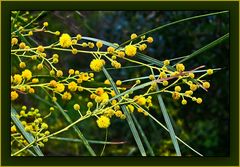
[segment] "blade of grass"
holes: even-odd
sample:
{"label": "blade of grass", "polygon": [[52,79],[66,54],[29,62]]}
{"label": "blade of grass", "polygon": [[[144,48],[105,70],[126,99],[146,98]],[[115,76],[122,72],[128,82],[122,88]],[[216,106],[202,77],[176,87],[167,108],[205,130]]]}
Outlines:
{"label": "blade of grass", "polygon": [[[203,155],[194,149],[190,146],[177,136],[175,134],[176,139],[179,141],[194,152],[200,156],[204,156]],[[148,112],[149,117],[153,120],[165,130],[168,132],[169,132],[169,129],[166,127],[153,116],[149,113]]]}
{"label": "blade of grass", "polygon": [[[102,144],[115,145],[119,145],[127,143],[125,142],[111,142],[107,141],[109,142],[105,141],[90,140],[88,140],[89,143],[96,144]],[[78,139],[69,138],[59,137],[50,137],[51,140],[58,140],[62,141],[73,142],[82,143],[82,140]]]}
{"label": "blade of grass", "polygon": [[[100,155],[101,157],[103,155],[106,147],[106,144],[104,144],[103,148]],[[107,142],[108,134],[108,129],[106,129],[105,142]]]}
{"label": "blade of grass", "polygon": [[[181,153],[178,142],[175,136],[176,136],[174,130],[169,116],[166,108],[162,98],[161,94],[157,94],[158,101],[163,115],[165,122],[169,130],[170,136],[175,149],[176,153],[177,156],[181,156]],[[156,87],[156,91],[159,91],[159,88],[157,84]],[[151,69],[152,74],[155,75],[153,70]]]}
{"label": "blade of grass", "polygon": [[229,33],[226,34],[210,43],[199,49],[194,52],[183,59],[179,61],[175,64],[174,63],[174,67],[176,64],[184,62],[204,52],[212,48],[221,43],[227,39],[229,38]]}
{"label": "blade of grass", "polygon": [[161,95],[159,93],[157,96],[160,106],[164,119],[169,130],[170,136],[174,146],[177,156],[181,156],[181,153],[178,142],[177,141],[175,133],[172,125],[168,114],[164,103]]}
{"label": "blade of grass", "polygon": [[[90,146],[88,142],[82,133],[76,125],[74,125],[73,128],[74,130],[82,141],[83,141],[83,143],[89,152],[92,156],[96,156],[96,154],[93,150],[91,146]],[[71,118],[67,115],[60,105],[56,102],[54,102],[55,104],[58,108],[62,114],[69,123],[70,125],[72,122]]]}
{"label": "blade of grass", "polygon": [[[137,145],[140,152],[142,156],[146,156],[146,153],[141,140],[138,133],[134,123],[130,114],[127,109],[125,105],[121,105],[121,107],[123,111],[126,116],[126,119],[128,123],[132,133]],[[103,67],[103,71],[106,77],[110,82],[112,87],[113,87],[115,94],[118,95],[120,93],[110,75],[106,69],[104,68]],[[121,97],[118,97],[118,100],[121,100]]]}
{"label": "blade of grass", "polygon": [[[90,154],[90,155],[95,156],[96,156],[96,154],[89,144],[87,140],[79,129],[75,124],[73,127],[73,128],[75,132],[76,132],[78,136],[83,142],[83,143],[87,149]],[[54,103],[61,113],[65,118],[68,122],[70,124],[72,124],[73,123],[71,119],[63,109],[57,102],[54,102]],[[51,97],[49,93],[43,88],[42,88],[46,93],[49,97]],[[42,101],[45,101],[43,98]],[[45,103],[48,104],[48,102]],[[39,98],[41,97],[36,97]]]}
{"label": "blade of grass", "polygon": [[[159,125],[165,130],[170,133],[169,129],[166,127],[159,121],[147,111],[137,104],[135,102],[135,106],[136,105],[140,108],[142,108],[144,112],[147,112],[149,117]],[[177,136],[175,134],[176,139],[186,146],[194,152],[200,156],[204,156],[202,154],[197,151],[187,144],[181,139]]]}
{"label": "blade of grass", "polygon": [[183,23],[183,22],[196,19],[209,16],[214,15],[222,14],[230,12],[228,11],[221,11],[219,12],[215,12],[201,15],[190,17],[179,20],[172,22],[166,24],[153,29],[139,35],[138,36],[138,37],[132,40],[132,39],[125,42],[118,46],[117,48],[121,47],[127,44],[132,41],[137,39],[144,35],[145,35],[161,30],[168,27],[179,23]]}
{"label": "blade of grass", "polygon": [[155,156],[154,152],[145,134],[142,128],[141,127],[141,126],[138,121],[134,115],[135,114],[131,114],[132,117],[134,122],[135,123],[137,128],[138,128],[138,132],[139,131],[141,136],[142,136],[144,142],[147,147],[149,152],[151,156]]}
{"label": "blade of grass", "polygon": [[[25,129],[18,118],[17,117],[18,114],[17,113],[15,109],[11,106],[11,118],[13,122],[16,126],[27,141],[29,143],[35,142],[34,141],[35,139],[34,138],[31,134],[25,131]],[[44,155],[38,146],[33,146],[33,148],[38,156],[44,156]]]}

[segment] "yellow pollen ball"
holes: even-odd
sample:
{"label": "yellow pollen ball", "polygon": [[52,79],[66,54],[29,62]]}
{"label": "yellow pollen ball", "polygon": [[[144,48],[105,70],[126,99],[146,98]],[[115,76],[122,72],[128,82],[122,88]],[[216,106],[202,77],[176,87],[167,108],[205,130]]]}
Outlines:
{"label": "yellow pollen ball", "polygon": [[48,26],[48,22],[44,22],[43,24],[46,28]]}
{"label": "yellow pollen ball", "polygon": [[204,82],[203,85],[204,88],[208,89],[210,87],[210,83],[208,82]]}
{"label": "yellow pollen ball", "polygon": [[164,60],[164,65],[166,66],[170,64],[170,61],[168,60]]}
{"label": "yellow pollen ball", "polygon": [[26,66],[25,62],[20,62],[19,65],[20,68],[25,68]]}
{"label": "yellow pollen ball", "polygon": [[183,99],[181,103],[183,104],[181,105],[186,105],[187,104],[187,100]]}
{"label": "yellow pollen ball", "polygon": [[149,75],[149,79],[151,80],[154,80],[155,78],[155,76],[153,75]]}
{"label": "yellow pollen ball", "polygon": [[117,87],[118,85],[119,87],[122,83],[122,81],[118,80],[116,82]]}
{"label": "yellow pollen ball", "polygon": [[17,84],[20,84],[22,81],[22,76],[18,74],[15,74],[13,77],[13,82]]}
{"label": "yellow pollen ball", "polygon": [[79,34],[77,34],[76,39],[79,40],[83,37]]}
{"label": "yellow pollen ball", "polygon": [[91,70],[95,71],[96,72],[100,72],[102,69],[105,63],[104,64],[104,60],[99,59],[95,59],[91,61],[90,66]]}
{"label": "yellow pollen ball", "polygon": [[68,89],[71,91],[76,91],[77,89],[77,83],[76,83],[73,81],[68,84]]}
{"label": "yellow pollen ball", "polygon": [[12,91],[11,94],[11,99],[12,101],[17,99],[19,95],[18,94],[16,91]]}
{"label": "yellow pollen ball", "polygon": [[131,39],[133,39],[137,38],[137,34],[133,33],[132,35],[131,33]]}
{"label": "yellow pollen ball", "polygon": [[112,53],[115,51],[115,48],[114,48],[110,46],[110,47],[107,48],[107,52]]}
{"label": "yellow pollen ball", "polygon": [[121,113],[123,112],[119,110],[115,112],[115,116],[117,117],[121,117],[123,113]]}
{"label": "yellow pollen ball", "polygon": [[72,54],[76,55],[78,52],[78,50],[74,48],[72,50]]}
{"label": "yellow pollen ball", "polygon": [[195,77],[194,73],[189,73],[189,77],[193,79]]}
{"label": "yellow pollen ball", "polygon": [[146,44],[142,44],[139,46],[139,50],[142,51],[146,49],[147,47],[147,45]]}
{"label": "yellow pollen ball", "polygon": [[64,84],[58,83],[57,82],[55,89],[56,91],[60,93],[64,91],[65,87]]}
{"label": "yellow pollen ball", "polygon": [[208,75],[212,75],[213,74],[213,70],[212,69],[208,69],[207,72]]}
{"label": "yellow pollen ball", "polygon": [[176,67],[177,71],[180,72],[184,71],[185,70],[185,66],[182,64],[177,64]]}
{"label": "yellow pollen ball", "polygon": [[199,105],[200,104],[202,103],[202,98],[197,98],[196,101]]}
{"label": "yellow pollen ball", "polygon": [[123,51],[118,51],[120,52],[117,52],[119,57],[122,58],[126,55],[125,54]]}
{"label": "yellow pollen ball", "polygon": [[190,90],[194,91],[197,90],[198,86],[194,84],[191,84],[190,86]]}
{"label": "yellow pollen ball", "polygon": [[29,70],[27,69],[22,72],[22,77],[28,80],[30,80],[32,77],[32,72]]}
{"label": "yellow pollen ball", "polygon": [[102,95],[104,93],[104,89],[100,87],[101,88],[97,88],[95,92],[97,93],[95,94]]}
{"label": "yellow pollen ball", "polygon": [[180,86],[176,86],[175,89],[176,92],[180,92],[181,91],[181,87]]}
{"label": "yellow pollen ball", "polygon": [[62,94],[62,99],[65,100],[70,100],[72,96],[71,93],[67,92],[64,92],[63,96]]}
{"label": "yellow pollen ball", "polygon": [[102,41],[97,41],[96,46],[98,47],[96,48],[101,48],[103,45]]}
{"label": "yellow pollen ball", "polygon": [[68,73],[70,74],[68,75],[73,75],[75,71],[73,69],[69,69]]}
{"label": "yellow pollen ball", "polygon": [[75,109],[73,110],[77,110],[76,111],[80,109],[80,105],[78,104],[74,104],[73,108]]}
{"label": "yellow pollen ball", "polygon": [[63,76],[63,72],[61,70],[57,70],[57,74],[56,72],[57,77],[62,77]]}
{"label": "yellow pollen ball", "polygon": [[162,82],[163,86],[167,86],[168,85],[168,81],[166,80],[165,80]]}
{"label": "yellow pollen ball", "polygon": [[137,99],[137,103],[142,106],[143,105],[145,105],[147,100],[146,99],[146,98],[142,96]]}
{"label": "yellow pollen ball", "polygon": [[96,121],[99,128],[108,128],[110,125],[110,119],[108,117],[104,116],[100,116],[97,120],[98,121]]}
{"label": "yellow pollen ball", "polygon": [[153,38],[152,37],[148,37],[147,40],[148,43],[152,43],[153,42]]}
{"label": "yellow pollen ball", "polygon": [[37,47],[37,51],[40,52],[44,52],[45,49],[44,48],[42,45],[40,45]]}
{"label": "yellow pollen ball", "polygon": [[137,48],[136,47],[132,45],[129,45],[125,47],[125,51],[126,55],[131,57],[135,56],[137,52]]}
{"label": "yellow pollen ball", "polygon": [[133,105],[129,105],[127,106],[130,111],[130,112],[134,112],[134,106]]}
{"label": "yellow pollen ball", "polygon": [[57,35],[60,35],[60,33],[61,32],[57,31],[56,30],[55,35],[59,36]]}
{"label": "yellow pollen ball", "polygon": [[19,45],[20,50],[21,49],[24,49],[26,46],[27,45],[23,42],[22,41]]}
{"label": "yellow pollen ball", "polygon": [[69,34],[64,33],[64,35],[63,33],[59,39],[59,41],[60,45],[64,48],[67,48],[71,46],[72,44],[71,38]]}
{"label": "yellow pollen ball", "polygon": [[110,81],[108,79],[104,81],[104,84],[110,85]]}
{"label": "yellow pollen ball", "polygon": [[16,38],[12,38],[11,40],[11,44],[14,45],[16,45],[18,43],[18,39]]}

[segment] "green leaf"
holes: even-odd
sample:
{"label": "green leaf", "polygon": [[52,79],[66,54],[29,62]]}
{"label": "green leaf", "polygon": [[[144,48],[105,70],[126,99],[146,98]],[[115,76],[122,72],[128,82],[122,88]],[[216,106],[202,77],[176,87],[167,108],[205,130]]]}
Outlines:
{"label": "green leaf", "polygon": [[[93,140],[88,140],[89,143],[96,144],[102,144],[117,145],[124,144],[127,142],[112,142]],[[75,142],[82,143],[82,140],[78,139],[71,138],[57,137],[50,137],[51,140],[57,140],[71,142]]]}
{"label": "green leaf", "polygon": [[132,117],[134,122],[135,122],[136,126],[137,127],[139,131],[141,136],[142,136],[144,142],[147,147],[149,152],[151,156],[155,156],[154,152],[145,134],[141,127],[141,126],[138,121],[134,115],[135,114],[131,114]]}
{"label": "green leaf", "polygon": [[[138,133],[134,123],[130,114],[125,105],[121,105],[121,107],[123,111],[126,116],[126,118],[132,133],[137,145],[140,152],[142,156],[146,156],[146,153],[141,140]],[[103,71],[106,77],[110,82],[112,87],[113,87],[114,91],[116,94],[117,96],[120,93],[111,77],[108,72],[104,67],[103,70]],[[118,97],[118,100],[121,100],[121,97]]]}
{"label": "green leaf", "polygon": [[[170,136],[174,146],[177,156],[181,156],[181,153],[178,142],[177,141],[175,133],[172,125],[168,114],[164,103],[161,95],[159,93],[157,96],[160,106],[162,113],[168,129],[169,129]],[[157,86],[157,91],[159,90]]]}
{"label": "green leaf", "polygon": [[[21,133],[27,141],[29,143],[33,143],[35,140],[31,133],[26,132],[24,127],[21,123],[21,122],[17,117],[18,114],[15,109],[11,106],[11,118],[16,127],[18,128]],[[36,146],[33,146],[33,148],[38,156],[44,156],[44,155],[38,146],[34,145]]]}
{"label": "green leaf", "polygon": [[[181,156],[181,152],[176,138],[175,135],[176,137],[174,130],[169,116],[164,103],[162,98],[161,94],[157,94],[158,102],[159,102],[162,113],[167,126],[169,130],[170,136],[176,152],[177,156]],[[159,89],[158,85],[156,85],[156,86],[156,90],[158,93]],[[151,72],[154,76],[155,75],[153,70],[151,68]]]}

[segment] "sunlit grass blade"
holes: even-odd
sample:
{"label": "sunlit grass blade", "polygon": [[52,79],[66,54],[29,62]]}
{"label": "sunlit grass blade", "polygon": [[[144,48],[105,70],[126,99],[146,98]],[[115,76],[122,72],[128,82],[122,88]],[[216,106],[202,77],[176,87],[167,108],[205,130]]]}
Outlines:
{"label": "sunlit grass blade", "polygon": [[132,39],[129,40],[121,44],[118,48],[124,46],[132,41],[137,39],[144,35],[145,35],[156,32],[156,31],[163,30],[163,29],[176,24],[182,23],[186,21],[192,20],[204,17],[208,17],[209,16],[221,14],[227,13],[230,11],[219,11],[221,12],[216,12],[200,15],[186,18],[182,19],[172,22],[166,24],[153,29],[143,33],[139,35],[138,36],[138,37],[132,40]]}
{"label": "sunlit grass blade", "polygon": [[[152,115],[147,111],[141,107],[137,104],[135,103],[137,106],[143,109],[143,111],[147,113],[149,117],[159,125],[165,130],[170,133],[169,129],[166,127]],[[190,146],[177,136],[175,134],[176,139],[186,146],[194,152],[200,156],[204,156],[203,155],[194,149]]]}
{"label": "sunlit grass blade", "polygon": [[[36,140],[34,138],[30,133],[26,132],[24,127],[21,123],[19,119],[17,117],[18,114],[15,109],[11,106],[11,118],[16,127],[18,128],[21,133],[27,141],[28,143],[32,143]],[[35,151],[38,156],[44,156],[44,155],[38,146],[33,146],[34,151]]]}
{"label": "sunlit grass blade", "polygon": [[216,46],[217,45],[218,45],[224,41],[229,38],[229,33],[226,34],[210,43],[199,49],[195,51],[194,52],[183,59],[177,62],[174,66],[179,63],[182,63],[202,53]]}
{"label": "sunlit grass blade", "polygon": [[[161,94],[157,94],[157,98],[162,112],[165,122],[169,130],[170,136],[175,149],[176,153],[177,156],[181,156],[181,152],[179,147],[178,142],[175,136],[176,136],[174,131],[173,126],[172,124],[166,108],[162,98]],[[156,91],[159,91],[159,88],[157,84],[156,87]],[[153,70],[151,69],[152,74],[155,75]]]}
{"label": "sunlit grass blade", "polygon": [[169,130],[169,131],[171,138],[172,141],[176,152],[177,156],[181,156],[181,153],[178,142],[177,141],[175,133],[171,122],[168,114],[164,103],[161,95],[159,93],[157,96],[160,106],[164,119]]}
{"label": "sunlit grass blade", "polygon": [[[104,141],[92,140],[88,140],[89,143],[94,144],[100,144],[115,145],[119,145],[126,144],[126,142],[122,141],[118,142]],[[57,140],[69,142],[73,142],[82,143],[82,140],[78,139],[71,138],[57,137],[50,137],[51,140]]]}
{"label": "sunlit grass blade", "polygon": [[[200,156],[204,156],[203,155],[194,149],[190,146],[177,136],[175,134],[176,139],[187,147]],[[166,127],[153,116],[149,113],[148,112],[149,117],[153,120],[165,130],[168,132],[169,132],[169,129]]]}
{"label": "sunlit grass blade", "polygon": [[138,121],[134,115],[135,114],[131,114],[132,117],[135,124],[138,129],[138,131],[139,131],[141,136],[142,136],[144,142],[151,156],[155,156],[154,152],[145,134],[142,128],[141,127],[141,126]]}
{"label": "sunlit grass blade", "polygon": [[[126,119],[128,123],[132,133],[137,145],[140,152],[142,156],[146,156],[146,153],[141,140],[138,133],[134,123],[130,114],[125,105],[121,105],[121,107],[123,111],[126,116]],[[104,67],[103,70],[103,71],[106,77],[110,82],[113,89],[117,96],[120,93],[111,77],[108,72]],[[121,98],[122,97],[118,97],[119,101]]]}

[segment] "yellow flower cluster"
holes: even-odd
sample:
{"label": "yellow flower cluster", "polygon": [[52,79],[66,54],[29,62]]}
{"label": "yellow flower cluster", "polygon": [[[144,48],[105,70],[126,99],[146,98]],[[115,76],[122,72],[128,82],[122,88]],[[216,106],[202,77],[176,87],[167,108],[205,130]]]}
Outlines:
{"label": "yellow flower cluster", "polygon": [[[50,132],[46,129],[48,129],[48,124],[44,122],[43,121],[43,116],[40,114],[39,109],[31,108],[31,109],[27,111],[27,107],[23,105],[19,115],[18,116],[21,122],[21,123],[25,130],[26,131],[35,136],[36,140],[43,137],[50,135]],[[11,135],[19,135],[19,139],[22,139],[17,141],[23,144],[23,145],[27,145],[29,144],[21,134],[18,130],[15,125],[12,124],[11,127]],[[43,147],[44,145],[44,143],[48,142],[48,138],[46,138],[42,140],[37,142],[37,143],[39,147]]]}
{"label": "yellow flower cluster", "polygon": [[90,64],[91,71],[92,70],[96,72],[100,72],[105,64],[105,61],[102,59],[93,59]]}
{"label": "yellow flower cluster", "polygon": [[22,77],[28,80],[30,80],[32,77],[32,72],[29,70],[27,69],[22,72]]}
{"label": "yellow flower cluster", "polygon": [[65,33],[64,34],[63,33],[59,39],[59,43],[63,48],[67,48],[71,46],[72,45],[72,41],[70,35]]}
{"label": "yellow flower cluster", "polygon": [[101,128],[108,128],[110,125],[110,119],[107,117],[102,115],[102,116],[99,117],[96,122],[97,122],[98,127]]}
{"label": "yellow flower cluster", "polygon": [[133,45],[128,45],[125,47],[125,51],[126,55],[131,57],[135,56],[137,52],[137,48]]}

